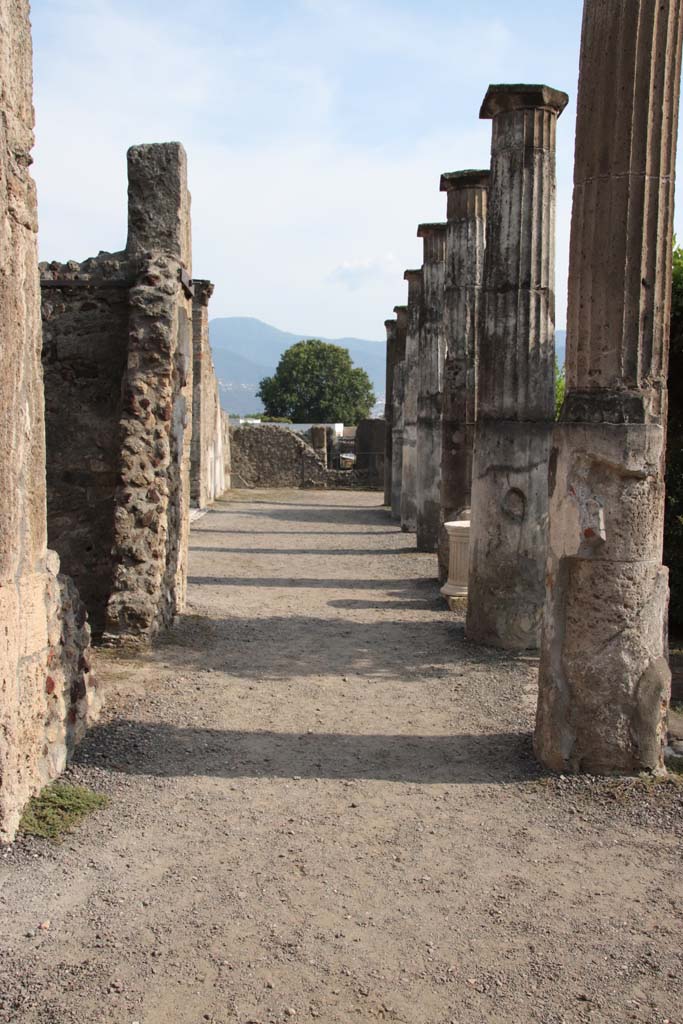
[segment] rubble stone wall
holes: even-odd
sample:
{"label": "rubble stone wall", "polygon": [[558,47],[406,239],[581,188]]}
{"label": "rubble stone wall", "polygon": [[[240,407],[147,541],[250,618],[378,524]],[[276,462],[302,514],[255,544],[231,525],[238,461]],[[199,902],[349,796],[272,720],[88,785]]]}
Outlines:
{"label": "rubble stone wall", "polygon": [[96,635],[103,631],[106,606],[113,580],[114,498],[120,458],[119,422],[121,417],[121,391],[128,353],[128,302],[129,268],[124,254],[104,254],[80,264],[74,262],[41,264],[43,335],[43,363],[46,415],[48,534],[49,545],[58,552],[64,572],[72,577],[89,612],[91,625]]}
{"label": "rubble stone wall", "polygon": [[302,437],[290,429],[274,424],[246,425],[230,429],[231,467],[232,486],[237,488],[326,486],[328,474],[326,467],[313,448],[304,441]]}

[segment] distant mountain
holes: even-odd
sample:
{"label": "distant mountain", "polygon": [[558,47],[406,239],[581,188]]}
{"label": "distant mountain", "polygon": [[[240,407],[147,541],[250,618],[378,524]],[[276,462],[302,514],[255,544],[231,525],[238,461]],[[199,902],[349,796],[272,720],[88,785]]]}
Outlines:
{"label": "distant mountain", "polygon": [[[214,363],[219,382],[222,407],[232,413],[241,415],[263,411],[262,403],[255,395],[261,379],[273,373],[283,352],[297,341],[320,337],[316,332],[296,334],[283,331],[254,318],[241,317],[211,319],[209,326]],[[371,379],[378,402],[373,414],[381,414],[384,399],[385,377],[385,344],[377,341],[352,338],[330,339],[323,338],[348,349],[354,364],[365,369]],[[555,336],[558,363],[563,366],[565,357],[566,331],[558,329]]]}
{"label": "distant mountain", "polygon": [[[215,368],[220,385],[221,405],[235,415],[262,411],[263,407],[256,394],[260,379],[273,373],[283,352],[298,341],[321,337],[317,332],[296,334],[283,331],[254,318],[242,317],[215,318],[209,322],[209,330]],[[354,364],[365,369],[370,377],[377,398],[383,401],[385,380],[385,343],[355,338],[330,339],[320,338],[348,349]]]}

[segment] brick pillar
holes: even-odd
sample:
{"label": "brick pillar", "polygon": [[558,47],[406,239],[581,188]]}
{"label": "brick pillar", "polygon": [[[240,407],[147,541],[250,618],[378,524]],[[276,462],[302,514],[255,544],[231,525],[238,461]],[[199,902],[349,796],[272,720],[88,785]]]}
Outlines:
{"label": "brick pillar", "polygon": [[386,369],[384,419],[386,424],[385,438],[384,501],[385,506],[391,506],[392,480],[392,450],[393,438],[392,434],[393,418],[393,390],[394,384],[396,319],[389,319],[385,321],[386,339]]}
{"label": "brick pillar", "polygon": [[570,256],[566,399],[553,436],[547,600],[544,619],[535,748],[541,762],[557,771],[624,772],[658,768],[662,763],[662,738],[671,682],[666,657],[668,574],[662,564],[667,365],[670,300],[673,195],[681,62],[682,10],[679,0],[629,0],[623,3],[589,0],[584,7],[578,101]]}
{"label": "brick pillar", "polygon": [[406,334],[406,345],[404,367],[404,420],[403,443],[403,464],[401,498],[401,529],[406,532],[415,532],[417,523],[416,504],[416,443],[417,421],[418,369],[418,357],[423,281],[422,269],[405,271],[404,278],[408,283],[408,312]]}
{"label": "brick pillar", "polygon": [[475,424],[476,367],[481,287],[483,280],[489,170],[468,170],[441,175],[440,188],[447,193],[447,220],[444,301],[444,328],[446,339],[442,411],[441,510],[438,555],[440,581],[446,581],[449,571],[449,537],[442,523],[463,518],[462,512],[470,508],[473,445]]}
{"label": "brick pillar", "polygon": [[396,317],[394,370],[393,386],[392,441],[392,469],[391,514],[394,519],[400,520],[403,462],[404,408],[405,386],[405,358],[408,306],[395,306],[394,310]]}
{"label": "brick pillar", "polygon": [[567,95],[543,85],[490,86],[479,116],[492,119],[492,150],[477,387],[477,417],[473,463],[469,578],[466,632],[470,639],[506,649],[522,649],[538,647],[545,586],[548,494],[547,469],[554,410],[554,247],[555,225],[555,124],[567,101]]}
{"label": "brick pillar", "polygon": [[443,319],[446,223],[419,225],[418,236],[422,238],[424,248],[422,305],[419,338],[417,419],[416,436],[416,521],[417,549],[423,551],[436,551],[440,522],[441,425],[443,374],[445,355],[445,337]]}

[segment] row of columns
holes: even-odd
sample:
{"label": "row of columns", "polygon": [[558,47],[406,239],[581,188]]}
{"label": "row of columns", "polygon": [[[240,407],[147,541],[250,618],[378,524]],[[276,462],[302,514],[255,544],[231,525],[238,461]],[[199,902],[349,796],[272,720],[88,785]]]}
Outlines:
{"label": "row of columns", "polygon": [[479,116],[492,122],[491,167],[443,174],[439,185],[447,197],[447,221],[418,227],[424,246],[422,268],[405,272],[409,300],[387,324],[391,476],[386,501],[404,531],[415,532],[418,550],[436,552],[441,581],[449,574],[449,533],[463,536],[462,520],[470,521],[466,633],[471,640],[509,650],[541,649],[535,748],[540,761],[555,770],[626,771],[660,768],[670,680],[666,656],[667,570],[662,565],[667,348],[670,307],[673,183],[681,60],[682,14],[678,0],[586,0],[583,17],[571,240],[565,403],[555,423],[554,290],[557,121],[568,101],[567,94],[543,85],[495,85],[488,88]]}

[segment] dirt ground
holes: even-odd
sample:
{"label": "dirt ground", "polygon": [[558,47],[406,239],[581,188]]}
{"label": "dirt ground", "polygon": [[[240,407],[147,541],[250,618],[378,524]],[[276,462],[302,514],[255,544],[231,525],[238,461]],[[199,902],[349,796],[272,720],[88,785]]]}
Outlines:
{"label": "dirt ground", "polygon": [[413,537],[399,532],[373,492],[236,492],[193,526],[189,606],[172,633],[144,659],[98,658],[109,701],[101,724],[83,744],[68,777],[109,795],[110,803],[59,845],[24,838],[0,854],[0,1021],[27,1024],[160,1024],[398,1021],[414,1024],[570,1024],[632,1021],[683,1024],[683,791],[672,782],[550,778],[537,768],[531,753],[536,659],[507,656],[466,643],[461,619],[446,610],[438,594],[433,557],[415,553]]}

